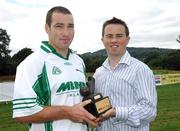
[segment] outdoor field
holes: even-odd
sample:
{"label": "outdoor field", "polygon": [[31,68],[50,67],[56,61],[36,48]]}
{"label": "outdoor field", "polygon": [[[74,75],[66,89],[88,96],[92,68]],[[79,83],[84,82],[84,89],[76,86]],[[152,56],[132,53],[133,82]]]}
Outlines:
{"label": "outdoor field", "polygon": [[[180,84],[175,84],[171,85],[157,86],[158,100],[158,114],[155,121],[151,124],[151,130],[149,131],[180,131]],[[11,118],[12,114],[12,103],[10,102],[6,103],[0,103],[0,131],[28,131],[28,130],[27,126],[17,123]]]}

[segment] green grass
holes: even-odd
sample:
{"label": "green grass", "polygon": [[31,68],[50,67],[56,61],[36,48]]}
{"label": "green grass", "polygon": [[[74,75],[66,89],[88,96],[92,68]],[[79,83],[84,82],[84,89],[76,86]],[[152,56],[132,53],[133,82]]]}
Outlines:
{"label": "green grass", "polygon": [[12,119],[12,103],[10,102],[6,103],[0,103],[0,131],[28,131],[27,126],[16,122],[16,121]]}
{"label": "green grass", "polygon": [[180,71],[178,70],[153,70],[153,72],[155,75],[166,74],[175,74],[180,73]]}
{"label": "green grass", "polygon": [[[157,86],[158,100],[158,113],[156,119],[151,124],[151,130],[149,131],[180,131],[180,84],[176,84],[172,85]],[[0,131],[26,131],[28,130],[26,125],[23,125],[16,122],[12,119],[12,103],[9,102],[8,104],[4,103],[0,103]]]}
{"label": "green grass", "polygon": [[175,85],[171,85],[159,86],[157,87],[158,99],[158,105],[157,110],[158,108],[158,113],[156,118],[154,122],[151,125],[151,131],[180,131],[180,84],[173,84]]}

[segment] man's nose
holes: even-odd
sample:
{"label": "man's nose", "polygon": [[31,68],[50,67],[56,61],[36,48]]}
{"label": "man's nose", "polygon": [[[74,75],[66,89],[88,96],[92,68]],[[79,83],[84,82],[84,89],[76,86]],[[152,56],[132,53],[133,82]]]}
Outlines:
{"label": "man's nose", "polygon": [[69,33],[68,28],[64,28],[63,32],[63,36],[64,34],[65,36],[69,35]]}
{"label": "man's nose", "polygon": [[113,42],[117,42],[118,40],[119,39],[115,36],[113,36],[111,40]]}

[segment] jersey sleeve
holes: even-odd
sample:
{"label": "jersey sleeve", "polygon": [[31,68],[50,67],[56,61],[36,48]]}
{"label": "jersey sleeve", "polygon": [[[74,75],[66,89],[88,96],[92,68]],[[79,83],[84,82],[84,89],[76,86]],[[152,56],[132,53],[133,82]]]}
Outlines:
{"label": "jersey sleeve", "polygon": [[35,85],[36,86],[38,82],[39,76],[39,71],[38,73],[36,67],[31,64],[27,62],[19,65],[17,69],[15,81],[14,88],[13,105],[13,118],[27,116],[34,114],[42,110],[44,108],[38,103],[37,98],[38,98],[36,93],[33,89]]}

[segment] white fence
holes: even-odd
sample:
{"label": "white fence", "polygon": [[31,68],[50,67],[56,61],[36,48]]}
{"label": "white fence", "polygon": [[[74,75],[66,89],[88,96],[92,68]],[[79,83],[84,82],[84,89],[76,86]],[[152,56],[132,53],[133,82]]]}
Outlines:
{"label": "white fence", "polygon": [[4,83],[0,83],[0,102],[7,101],[12,101],[13,97],[14,87],[14,82],[2,82]]}

